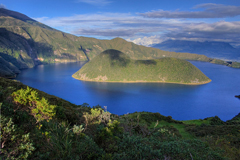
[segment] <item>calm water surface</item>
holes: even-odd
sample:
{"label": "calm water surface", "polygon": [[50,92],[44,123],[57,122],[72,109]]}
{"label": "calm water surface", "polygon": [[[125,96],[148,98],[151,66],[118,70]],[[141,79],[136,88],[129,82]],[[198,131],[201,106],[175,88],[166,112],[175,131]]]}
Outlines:
{"label": "calm water surface", "polygon": [[200,119],[217,115],[223,120],[228,120],[232,118],[240,112],[240,100],[233,96],[240,94],[240,69],[236,69],[220,65],[212,64],[204,62],[191,62],[210,78],[212,82],[202,85],[195,86],[175,84],[153,83],[113,83],[91,82],[78,81],[70,76],[79,70],[84,63],[82,62],[76,63],[58,64],[46,65],[41,65],[31,69],[23,70],[21,74],[16,79],[25,84],[51,94],[62,98],[78,105],[85,103],[87,103],[91,106],[99,105],[106,106],[109,112],[120,115],[137,111],[141,111],[158,112],[163,115],[167,116],[169,115],[178,120]]}

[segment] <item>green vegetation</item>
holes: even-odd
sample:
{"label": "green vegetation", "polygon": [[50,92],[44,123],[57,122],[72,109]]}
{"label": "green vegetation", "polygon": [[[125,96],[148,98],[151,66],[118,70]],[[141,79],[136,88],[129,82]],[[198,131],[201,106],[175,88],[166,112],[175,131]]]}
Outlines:
{"label": "green vegetation", "polygon": [[240,68],[240,63],[238,62],[232,62],[231,67],[236,68]]}
{"label": "green vegetation", "polygon": [[37,122],[35,123],[39,123],[41,121],[46,120],[48,121],[52,119],[52,118],[56,113],[55,108],[57,107],[53,105],[50,105],[46,99],[44,97],[40,100],[39,100],[37,92],[27,87],[27,89],[21,89],[17,91],[12,93],[11,95],[15,104],[21,106],[25,110],[31,110],[31,112],[29,114],[33,115]]}
{"label": "green vegetation", "polygon": [[240,113],[231,120],[224,122],[216,116],[202,120],[180,121],[176,121],[170,116],[166,117],[158,113],[144,112],[128,114],[120,116],[111,114],[99,106],[90,108],[87,104],[80,105],[76,105],[59,98],[24,85],[18,81],[0,78],[0,82],[1,132],[1,150],[0,155],[1,159],[122,159],[126,160],[151,159],[169,159],[210,160],[214,159],[219,160],[235,160],[239,159],[240,153]]}
{"label": "green vegetation", "polygon": [[207,77],[198,69],[193,65],[187,61],[174,58],[163,58],[151,60],[134,60],[129,57],[125,54],[117,50],[111,49],[105,51],[101,53],[89,62],[83,66],[80,70],[73,75],[74,78],[82,80],[92,81],[115,82],[167,82],[171,83],[194,84],[201,84],[210,82],[210,79]]}

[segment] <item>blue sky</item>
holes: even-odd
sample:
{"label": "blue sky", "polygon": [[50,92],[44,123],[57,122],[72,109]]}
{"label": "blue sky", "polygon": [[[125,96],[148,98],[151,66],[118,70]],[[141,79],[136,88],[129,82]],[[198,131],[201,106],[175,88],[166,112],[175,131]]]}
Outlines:
{"label": "blue sky", "polygon": [[178,40],[209,41],[224,41],[236,45],[240,45],[240,0],[155,0],[1,0],[0,7],[1,7],[16,11],[24,14],[43,23],[59,30],[79,36],[93,37],[103,39],[111,39],[116,37],[120,37],[138,44],[149,46],[169,39]]}

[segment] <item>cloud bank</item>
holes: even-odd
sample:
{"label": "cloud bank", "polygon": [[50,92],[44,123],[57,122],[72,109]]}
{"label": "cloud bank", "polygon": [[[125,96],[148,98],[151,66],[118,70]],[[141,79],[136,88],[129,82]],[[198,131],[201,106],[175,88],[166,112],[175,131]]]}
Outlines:
{"label": "cloud bank", "polygon": [[165,10],[153,11],[144,13],[140,13],[141,16],[151,18],[217,18],[234,17],[240,15],[240,6],[228,6],[220,4],[207,3],[205,4],[201,4],[194,7],[193,9],[205,9],[202,11],[163,11]]}
{"label": "cloud bank", "polygon": [[[190,19],[181,19],[171,18],[167,19],[166,16],[160,19],[137,14],[125,13],[100,13],[96,14],[87,14],[75,15],[68,17],[62,17],[50,18],[46,17],[36,18],[34,19],[57,29],[79,36],[87,36],[91,37],[109,39],[117,37],[121,37],[129,41],[139,44],[147,46],[170,39],[180,40],[209,41],[221,41],[239,43],[240,45],[240,21],[226,21],[226,19],[219,21],[208,22],[201,20],[198,21]],[[200,12],[199,17],[204,17],[205,12],[212,12],[208,17],[216,17],[215,13],[221,13],[217,17],[238,15],[240,11],[236,10],[237,6],[227,6],[215,4],[203,4],[193,7],[196,8],[204,8],[205,10]],[[190,12],[188,12],[184,16],[182,13],[177,17],[190,17]]]}

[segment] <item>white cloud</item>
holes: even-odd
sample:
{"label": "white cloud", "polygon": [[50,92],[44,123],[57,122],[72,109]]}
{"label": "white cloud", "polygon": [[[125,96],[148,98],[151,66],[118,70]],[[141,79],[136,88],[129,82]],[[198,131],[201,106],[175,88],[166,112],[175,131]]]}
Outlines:
{"label": "white cloud", "polygon": [[189,24],[183,27],[177,31],[171,32],[166,33],[165,35],[167,38],[174,39],[189,40],[208,41],[223,41],[228,42],[239,43],[240,41],[240,36],[239,38],[240,32],[240,23],[239,21],[235,22],[231,22],[221,21],[220,22],[210,23],[201,23]]}
{"label": "white cloud", "polygon": [[137,33],[138,32],[142,32],[138,30],[140,29],[125,29],[121,28],[119,29],[81,29],[73,31],[72,33],[78,35],[94,35],[98,36],[115,37],[130,37]]}
{"label": "white cloud", "polygon": [[144,13],[140,13],[140,15],[145,17],[152,18],[217,18],[234,17],[240,15],[240,6],[234,6],[218,4],[210,3],[204,3],[206,4],[201,4],[194,7],[193,9],[197,9],[201,8],[205,10],[201,11],[167,11],[161,10],[148,12]]}
{"label": "white cloud", "polygon": [[130,39],[126,39],[127,41],[132,42],[139,45],[150,46],[154,44],[160,43],[164,41],[166,39],[161,39],[160,37],[155,35],[155,36],[146,37],[146,36],[142,38]]}
{"label": "white cloud", "polygon": [[38,18],[31,18],[39,22],[43,22],[47,20],[49,17],[42,17]]}
{"label": "white cloud", "polygon": [[232,22],[221,21],[213,23],[209,24],[207,23],[202,23],[190,25],[186,27],[186,31],[187,30],[191,32],[208,32],[221,34],[222,33],[233,33],[231,34],[239,33],[240,29],[240,22],[238,21]]}

